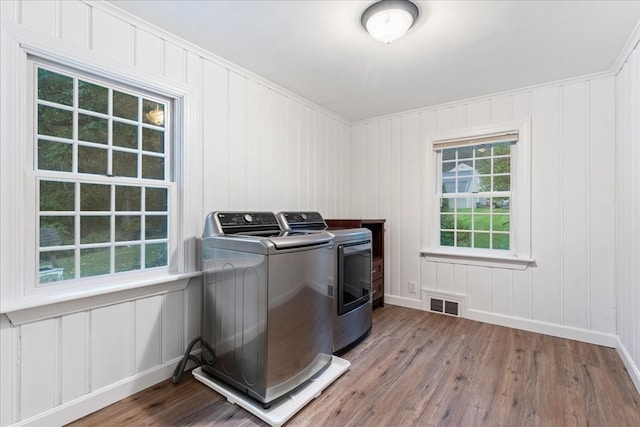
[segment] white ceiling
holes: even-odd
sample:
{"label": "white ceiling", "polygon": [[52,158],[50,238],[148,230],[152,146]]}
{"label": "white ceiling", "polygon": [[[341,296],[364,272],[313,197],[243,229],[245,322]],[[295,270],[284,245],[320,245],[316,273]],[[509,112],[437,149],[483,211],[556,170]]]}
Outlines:
{"label": "white ceiling", "polygon": [[113,0],[117,6],[325,108],[351,121],[355,121],[607,70],[612,66],[640,18],[640,1],[416,1],[421,13],[417,23],[403,39],[389,45],[382,44],[371,39],[360,24],[360,15],[372,1],[271,1],[267,0],[207,1],[127,1]]}

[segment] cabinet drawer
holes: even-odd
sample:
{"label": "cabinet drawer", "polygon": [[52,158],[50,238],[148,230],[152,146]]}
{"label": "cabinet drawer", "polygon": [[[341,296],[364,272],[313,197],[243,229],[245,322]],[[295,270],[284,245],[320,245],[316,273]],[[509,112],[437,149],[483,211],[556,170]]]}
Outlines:
{"label": "cabinet drawer", "polygon": [[372,263],[372,280],[375,281],[379,279],[382,279],[384,275],[383,271],[384,265],[384,260],[382,259],[377,259],[379,260],[374,260]]}

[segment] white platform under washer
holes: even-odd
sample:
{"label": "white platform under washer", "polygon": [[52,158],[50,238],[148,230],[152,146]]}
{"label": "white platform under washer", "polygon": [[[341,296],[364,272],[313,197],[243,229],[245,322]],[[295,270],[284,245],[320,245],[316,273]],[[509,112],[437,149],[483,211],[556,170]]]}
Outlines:
{"label": "white platform under washer", "polygon": [[281,426],[311,401],[320,396],[321,392],[349,369],[350,362],[333,355],[330,365],[317,376],[313,378],[305,385],[294,390],[275,402],[269,409],[264,409],[261,403],[223,382],[215,380],[203,373],[200,367],[191,371],[196,379],[225,397],[230,403],[238,405],[272,426]]}

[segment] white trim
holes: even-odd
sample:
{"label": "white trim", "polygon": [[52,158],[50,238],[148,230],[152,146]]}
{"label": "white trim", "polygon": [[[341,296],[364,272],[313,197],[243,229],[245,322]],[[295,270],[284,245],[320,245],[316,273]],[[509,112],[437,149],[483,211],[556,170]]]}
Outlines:
{"label": "white trim", "polygon": [[505,315],[473,309],[468,309],[466,318],[491,324],[513,328],[562,338],[575,340],[583,342],[615,348],[618,337],[614,334],[610,334],[563,325],[522,318],[517,318]]}
{"label": "white trim", "polygon": [[616,76],[620,72],[626,62],[633,51],[640,42],[640,22],[639,20],[634,29],[612,65],[611,70]]}
{"label": "white trim", "polygon": [[619,335],[616,338],[616,348],[617,352],[626,368],[628,373],[639,394],[640,392],[640,368],[634,363],[633,359],[621,341]]}
{"label": "white trim", "polygon": [[422,301],[419,299],[397,296],[396,295],[384,294],[384,303],[387,304],[393,305],[420,310],[424,311],[422,307]]}
{"label": "white trim", "polygon": [[444,250],[436,250],[424,249],[419,252],[428,261],[479,266],[502,268],[520,270],[524,270],[535,262],[533,259],[507,255],[503,256],[491,253],[485,254],[448,251]]}
{"label": "white trim", "polygon": [[185,289],[191,279],[201,276],[201,271],[181,274],[165,275],[128,282],[117,287],[106,286],[84,290],[76,290],[72,292],[63,292],[35,297],[27,297],[13,303],[1,305],[0,313],[6,314],[11,323],[15,325],[54,317],[145,297]]}

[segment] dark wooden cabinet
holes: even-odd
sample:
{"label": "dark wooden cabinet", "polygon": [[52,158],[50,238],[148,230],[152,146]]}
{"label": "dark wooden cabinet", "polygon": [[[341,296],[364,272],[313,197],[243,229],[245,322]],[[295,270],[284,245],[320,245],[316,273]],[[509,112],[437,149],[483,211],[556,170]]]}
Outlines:
{"label": "dark wooden cabinet", "polygon": [[330,229],[368,228],[372,234],[372,300],[374,308],[378,306],[384,307],[384,231],[385,219],[327,219],[325,221]]}

